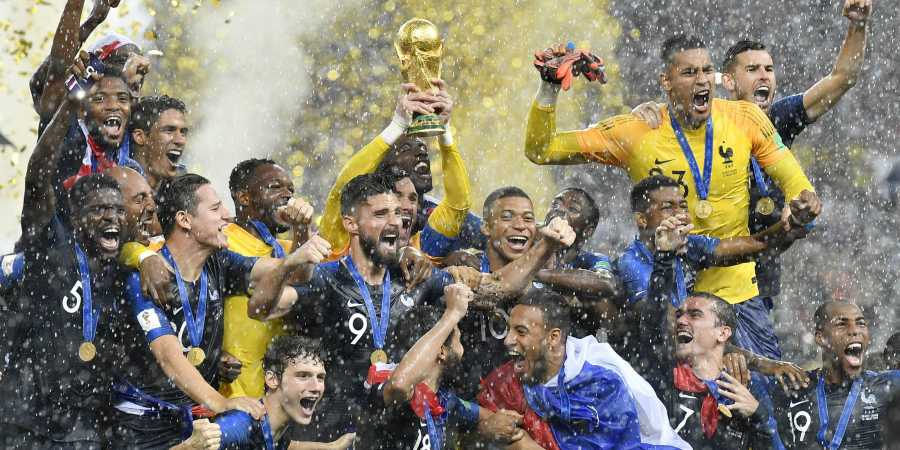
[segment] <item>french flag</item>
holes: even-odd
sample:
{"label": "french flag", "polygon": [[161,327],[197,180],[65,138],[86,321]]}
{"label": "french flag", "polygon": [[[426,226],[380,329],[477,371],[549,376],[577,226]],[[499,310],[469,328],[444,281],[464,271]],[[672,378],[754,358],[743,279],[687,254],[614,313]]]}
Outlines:
{"label": "french flag", "polygon": [[[561,450],[614,449],[692,449],[670,426],[666,409],[651,386],[606,343],[600,343],[592,336],[579,339],[569,336],[566,342],[566,358],[562,369],[563,385],[559,386],[557,375],[543,385],[522,386],[527,404],[526,411],[518,411],[527,417],[531,412],[549,427],[555,445]],[[501,380],[496,377],[500,368],[482,382],[482,388],[490,387],[492,395],[498,394],[506,400],[513,399],[509,384],[519,383],[516,378]],[[542,427],[529,426],[526,419],[526,427],[534,439]],[[541,446],[553,448],[547,438]],[[491,378],[492,386],[484,385]],[[483,400],[484,389],[478,399]]]}

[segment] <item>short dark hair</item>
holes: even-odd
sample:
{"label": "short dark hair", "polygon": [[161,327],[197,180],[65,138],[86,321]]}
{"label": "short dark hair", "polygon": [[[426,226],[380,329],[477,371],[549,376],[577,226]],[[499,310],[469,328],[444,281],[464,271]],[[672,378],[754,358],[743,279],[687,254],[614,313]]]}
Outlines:
{"label": "short dark hair", "polygon": [[519,301],[516,306],[527,306],[536,308],[541,311],[544,324],[546,328],[559,328],[564,336],[568,335],[571,325],[571,314],[565,297],[557,292],[547,289],[540,289],[529,290]]}
{"label": "short dark hair", "polygon": [[229,178],[229,189],[232,195],[238,192],[246,189],[257,168],[266,165],[278,165],[274,160],[266,158],[252,158],[239,162],[232,171]]}
{"label": "short dark hair", "polygon": [[140,129],[146,131],[150,130],[159,118],[160,115],[167,110],[174,109],[182,113],[186,113],[186,106],[181,100],[164,95],[158,96],[150,96],[142,97],[132,111],[131,124],[133,129]]}
{"label": "short dark hair", "polygon": [[706,45],[702,39],[693,35],[677,34],[670,37],[663,42],[660,52],[660,56],[665,65],[667,66],[672,63],[674,55],[681,52],[694,49],[707,49]]}
{"label": "short dark hair", "polygon": [[574,192],[582,196],[586,201],[589,210],[586,215],[586,221],[590,227],[594,227],[598,224],[600,216],[599,208],[592,196],[586,190],[576,187],[568,187],[562,191],[562,193],[569,192]]}
{"label": "short dark hair", "polygon": [[[388,349],[393,361],[399,362],[403,357],[416,342],[436,325],[443,315],[443,309],[430,305],[417,305],[404,313],[398,323],[404,324],[401,326],[392,327],[387,341]],[[442,344],[447,345],[451,335],[448,335],[447,340]]]}
{"label": "short dark hair", "polygon": [[497,201],[504,198],[516,197],[531,200],[530,196],[520,188],[513,186],[509,186],[505,187],[502,187],[491,192],[486,198],[483,205],[483,218],[487,220],[490,218],[492,208]]}
{"label": "short dark hair", "polygon": [[192,213],[196,211],[197,202],[196,191],[202,186],[211,183],[208,179],[196,174],[189,173],[177,176],[169,180],[163,180],[156,195],[157,215],[164,235],[168,236],[175,226],[175,219],[177,212],[182,211]]}
{"label": "short dark hair", "polygon": [[671,187],[679,188],[680,187],[677,181],[664,175],[655,175],[642,180],[633,187],[631,193],[630,198],[631,210],[636,213],[641,212],[646,212],[649,208],[652,193],[662,188]]}
{"label": "short dark hair", "polygon": [[365,174],[359,175],[352,179],[345,185],[341,191],[341,214],[345,216],[352,214],[354,209],[370,197],[381,194],[395,193],[394,180],[391,176],[379,172],[377,173]]}
{"label": "short dark hair", "polygon": [[69,209],[73,215],[78,215],[86,202],[87,196],[94,192],[104,189],[111,189],[117,192],[121,192],[119,184],[112,176],[102,173],[95,173],[78,179],[73,186],[68,192]]}
{"label": "short dark hair", "polygon": [[822,303],[815,311],[814,315],[815,331],[821,331],[830,318],[829,308],[836,305],[847,304],[851,304],[857,307],[862,312],[862,308],[858,305],[851,302],[830,300]]}
{"label": "short dark hair", "polygon": [[309,359],[324,364],[324,352],[320,341],[307,337],[292,335],[283,335],[273,339],[264,355],[263,364],[264,371],[272,371],[280,378],[285,370],[293,361],[305,359]]}
{"label": "short dark hair", "polygon": [[735,62],[738,55],[747,51],[766,50],[766,46],[760,42],[749,40],[740,40],[729,48],[726,52],[722,65],[723,71],[730,71]]}
{"label": "short dark hair", "polygon": [[706,299],[711,302],[713,312],[716,314],[716,319],[715,326],[729,326],[732,330],[732,334],[733,336],[737,329],[737,317],[734,307],[722,298],[714,294],[707,292],[692,292],[688,297],[693,297]]}

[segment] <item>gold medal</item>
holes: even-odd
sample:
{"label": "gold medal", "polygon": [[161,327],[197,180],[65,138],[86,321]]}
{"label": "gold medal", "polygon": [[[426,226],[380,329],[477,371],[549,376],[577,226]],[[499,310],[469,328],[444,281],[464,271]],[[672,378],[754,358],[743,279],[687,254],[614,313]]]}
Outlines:
{"label": "gold medal", "polygon": [[704,219],[709,218],[712,214],[713,210],[713,206],[709,201],[705,200],[700,200],[697,204],[695,208],[695,215],[699,218]]}
{"label": "gold medal", "polygon": [[719,412],[723,415],[728,418],[732,418],[732,412],[723,404],[719,404],[718,407]]}
{"label": "gold medal", "polygon": [[381,349],[377,349],[370,354],[370,360],[373,365],[380,363],[387,363],[388,359],[387,355],[385,351]]}
{"label": "gold medal", "polygon": [[87,341],[80,344],[78,351],[78,355],[81,360],[85,362],[88,362],[92,360],[96,357],[97,351],[96,346],[91,342]]}
{"label": "gold medal", "polygon": [[762,197],[757,201],[755,211],[762,215],[771,215],[775,209],[775,205],[774,200],[770,197]]}
{"label": "gold medal", "polygon": [[202,364],[206,356],[204,350],[198,347],[191,347],[188,351],[186,356],[188,361],[194,366],[198,366]]}

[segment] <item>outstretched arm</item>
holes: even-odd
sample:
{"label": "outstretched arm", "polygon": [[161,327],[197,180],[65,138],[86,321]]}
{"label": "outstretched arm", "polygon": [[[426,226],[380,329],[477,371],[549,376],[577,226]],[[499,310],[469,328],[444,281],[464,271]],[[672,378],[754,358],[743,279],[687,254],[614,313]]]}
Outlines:
{"label": "outstretched arm", "polygon": [[801,229],[786,230],[783,223],[779,222],[762,231],[747,237],[734,237],[721,240],[714,252],[712,265],[721,266],[732,265],[750,261],[758,254],[768,250],[780,253],[786,250],[794,240],[799,239],[805,236]]}
{"label": "outstretched arm", "polygon": [[810,121],[814,121],[831,109],[849,89],[855,85],[860,71],[864,63],[867,28],[867,22],[872,6],[872,0],[845,0],[843,8],[843,15],[849,19],[848,30],[842,47],[832,70],[830,74],[816,83],[803,94],[803,106]]}
{"label": "outstretched arm", "polygon": [[412,397],[415,386],[422,382],[434,366],[438,363],[437,359],[443,345],[456,328],[459,321],[465,316],[468,306],[474,295],[471,289],[464,284],[457,283],[444,287],[444,296],[446,307],[444,313],[437,323],[408,350],[392,373],[383,390],[383,396],[386,405],[395,405],[405,403]]}
{"label": "outstretched arm", "polygon": [[79,22],[85,0],[68,0],[65,5],[53,39],[50,54],[34,74],[31,80],[32,91],[41,95],[34,99],[37,112],[42,119],[47,118],[57,109],[65,96],[67,91],[65,86],[66,72],[69,62],[73,60],[81,47],[90,35],[105,19],[111,7],[117,6],[120,0],[95,0],[93,8],[88,18],[83,25],[79,26]]}
{"label": "outstretched arm", "polygon": [[298,284],[310,281],[316,264],[325,259],[330,252],[331,248],[327,241],[318,235],[314,235],[299,248],[283,259],[262,258],[254,265],[251,275],[253,291],[248,302],[248,317],[257,320],[269,320],[280,317],[287,313],[298,299],[296,291],[287,284]]}
{"label": "outstretched arm", "polygon": [[48,225],[55,214],[58,199],[55,195],[53,182],[61,154],[62,143],[67,132],[72,115],[77,111],[78,106],[77,101],[66,98],[59,108],[45,131],[40,137],[33,153],[29,160],[26,172],[25,181],[24,207],[22,214],[22,230],[23,236],[31,236]]}
{"label": "outstretched arm", "polygon": [[556,250],[572,245],[575,239],[575,233],[564,219],[556,217],[548,225],[540,228],[542,238],[531,247],[524,255],[500,269],[488,274],[482,274],[480,282],[476,291],[479,299],[490,298],[498,300],[518,295],[527,288],[537,273],[547,262]]}

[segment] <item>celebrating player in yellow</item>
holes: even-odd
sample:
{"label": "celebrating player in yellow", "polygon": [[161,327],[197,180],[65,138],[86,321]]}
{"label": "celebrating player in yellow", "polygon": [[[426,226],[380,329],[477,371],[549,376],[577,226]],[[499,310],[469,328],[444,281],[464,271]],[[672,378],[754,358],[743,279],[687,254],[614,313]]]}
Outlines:
{"label": "celebrating player in yellow", "polygon": [[[552,49],[537,55],[536,64],[544,80],[529,114],[525,145],[526,156],[536,164],[577,164],[596,162],[623,167],[634,183],[653,175],[665,175],[677,180],[688,202],[695,233],[722,238],[748,235],[749,161],[751,154],[793,202],[783,215],[786,226],[805,223],[820,213],[821,207],[813,188],[789,149],[782,143],[772,124],[762,111],[752,103],[713,99],[714,71],[708,50],[700,38],[678,35],[665,41],[661,53],[664,65],[659,81],[669,100],[663,114],[663,125],[655,130],[631,114],[609,118],[585,130],[556,132],[555,105],[561,81],[569,68],[578,69],[580,61],[566,63],[574,49]],[[713,293],[735,304],[759,299],[753,262],[727,267],[713,267],[699,273],[694,290]],[[750,325],[772,329],[766,316],[764,322]],[[749,335],[769,334],[748,330]],[[596,66],[599,59],[586,60]]]}

